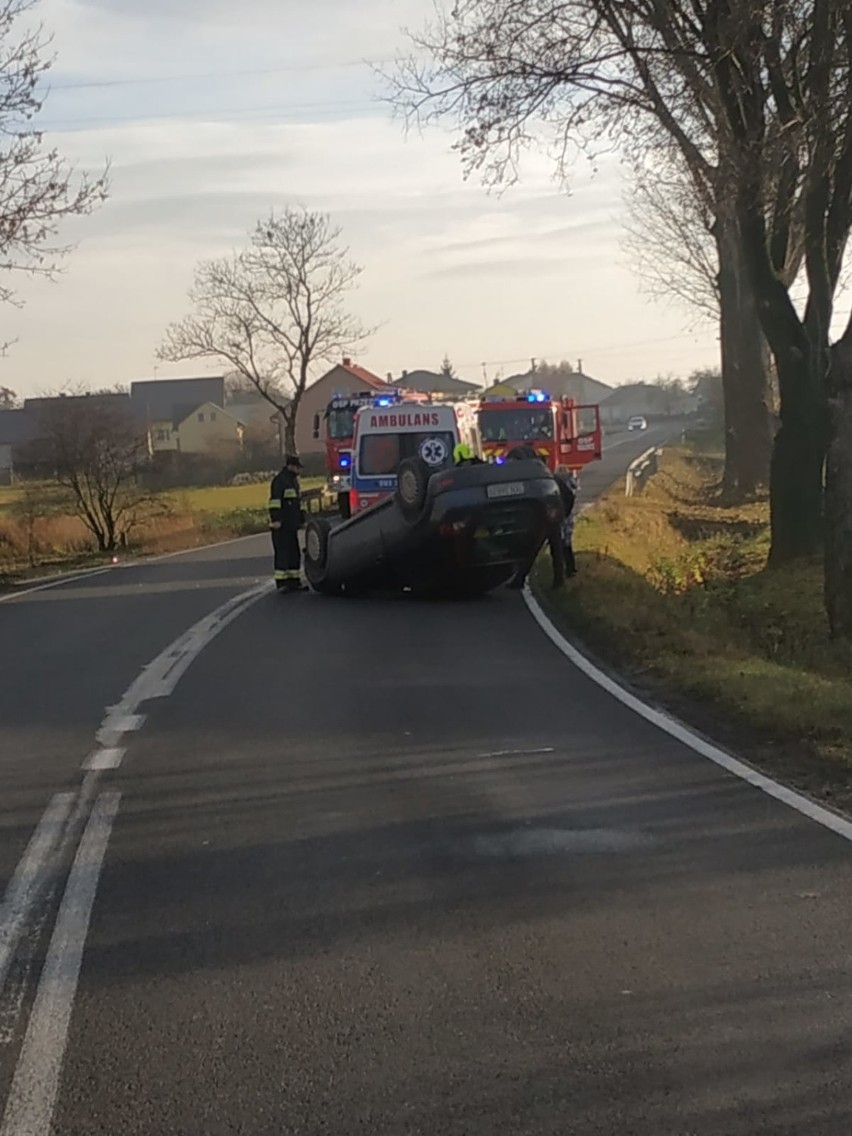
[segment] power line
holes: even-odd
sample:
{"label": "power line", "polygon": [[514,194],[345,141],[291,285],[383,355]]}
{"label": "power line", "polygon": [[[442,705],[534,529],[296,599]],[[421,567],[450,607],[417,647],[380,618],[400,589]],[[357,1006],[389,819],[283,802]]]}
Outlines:
{"label": "power line", "polygon": [[[559,351],[539,353],[535,356],[539,361],[568,358],[572,355],[580,356],[591,355],[607,355],[648,346],[677,341],[682,342],[696,338],[692,333],[681,333],[676,335],[661,337],[613,347],[604,346],[563,349]],[[530,364],[532,356],[527,355],[521,358],[459,363],[460,368],[511,366],[523,364]]]}
{"label": "power line", "polygon": [[316,72],[361,67],[372,67],[393,63],[394,59],[384,59],[372,60],[360,59],[332,63],[298,64],[268,68],[255,68],[209,72],[191,72],[160,76],[138,76],[123,78],[92,80],[48,84],[50,91],[67,90],[79,90],[168,83],[199,80],[278,75],[282,74]]}
{"label": "power line", "polygon": [[335,112],[345,110],[361,113],[377,108],[376,102],[357,102],[348,101],[294,104],[257,107],[229,108],[214,108],[197,111],[177,112],[143,112],[122,116],[82,117],[52,120],[39,124],[39,130],[46,131],[71,127],[141,123],[152,120],[163,121],[178,121],[201,118],[222,121],[234,116],[255,116],[259,118],[274,117],[283,121],[293,120],[304,114],[324,111]]}

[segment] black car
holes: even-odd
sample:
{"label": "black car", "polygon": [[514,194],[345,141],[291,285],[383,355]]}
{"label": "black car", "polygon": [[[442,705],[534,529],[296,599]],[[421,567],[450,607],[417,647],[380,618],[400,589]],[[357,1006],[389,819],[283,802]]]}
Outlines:
{"label": "black car", "polygon": [[323,518],[308,522],[305,544],[305,572],[312,589],[323,594],[352,594],[377,589],[407,589],[420,593],[482,594],[505,584],[541,548],[548,526],[562,518],[562,506],[558,486],[551,473],[539,460],[516,461],[502,465],[480,464],[464,465],[434,473],[420,459],[409,459],[400,464],[396,492],[334,528]]}

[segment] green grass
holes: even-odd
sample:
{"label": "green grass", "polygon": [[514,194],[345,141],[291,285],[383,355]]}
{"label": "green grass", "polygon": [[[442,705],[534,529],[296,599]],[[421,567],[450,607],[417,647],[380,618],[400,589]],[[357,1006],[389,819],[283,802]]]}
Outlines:
{"label": "green grass", "polygon": [[[190,512],[222,514],[241,509],[266,509],[269,496],[269,485],[265,482],[242,486],[220,486],[172,490],[165,495],[176,509]],[[304,478],[301,483],[304,490],[321,487],[325,484],[325,478]]]}
{"label": "green grass", "polygon": [[549,564],[539,564],[533,580],[553,616],[636,681],[689,717],[693,711],[727,737],[731,728],[741,733],[734,742],[759,764],[765,764],[809,791],[852,799],[852,644],[831,642],[822,606],[822,565],[814,561],[771,572],[765,568],[769,537],[767,501],[761,500],[733,508],[721,504],[717,488],[722,465],[717,457],[683,449],[665,451],[660,471],[643,496],[627,500],[620,484],[577,523],[575,543],[580,574],[561,594],[547,590]]}

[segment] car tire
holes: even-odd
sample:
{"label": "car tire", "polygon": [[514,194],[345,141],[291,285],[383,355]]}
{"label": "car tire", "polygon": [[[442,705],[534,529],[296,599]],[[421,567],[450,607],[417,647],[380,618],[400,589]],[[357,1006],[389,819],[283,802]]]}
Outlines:
{"label": "car tire", "polygon": [[408,458],[401,462],[398,471],[395,495],[396,502],[405,519],[409,521],[416,521],[422,516],[426,502],[429,481],[433,471],[421,458]]}
{"label": "car tire", "polygon": [[305,572],[308,582],[314,591],[323,594],[339,594],[340,588],[327,582],[326,578],[328,558],[329,540],[332,526],[324,517],[310,520],[306,528],[304,558]]}

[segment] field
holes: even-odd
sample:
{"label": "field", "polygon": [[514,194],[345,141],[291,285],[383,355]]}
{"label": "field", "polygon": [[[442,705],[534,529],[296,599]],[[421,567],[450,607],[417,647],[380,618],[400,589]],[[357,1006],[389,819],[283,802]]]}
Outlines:
{"label": "field", "polygon": [[[148,555],[191,548],[215,541],[266,531],[269,485],[264,482],[258,484],[173,490],[155,496],[145,508],[145,516],[132,531],[129,543],[121,555]],[[0,585],[10,586],[23,579],[102,562],[104,557],[96,552],[92,537],[80,520],[69,511],[68,505],[55,502],[45,509],[45,515],[27,515],[27,494],[42,507],[56,494],[55,486],[30,484],[27,489],[0,487]],[[305,478],[302,488],[308,490],[324,485],[323,478]]]}
{"label": "field", "polygon": [[561,595],[547,590],[548,566],[539,564],[535,578],[537,590],[553,617],[638,685],[707,732],[810,793],[852,806],[852,645],[830,641],[822,603],[822,564],[811,562],[772,572],[765,567],[769,541],[767,501],[727,508],[719,499],[721,459],[713,454],[673,448],[664,453],[660,471],[641,497],[626,499],[621,483],[578,521],[575,541],[580,572]]}

